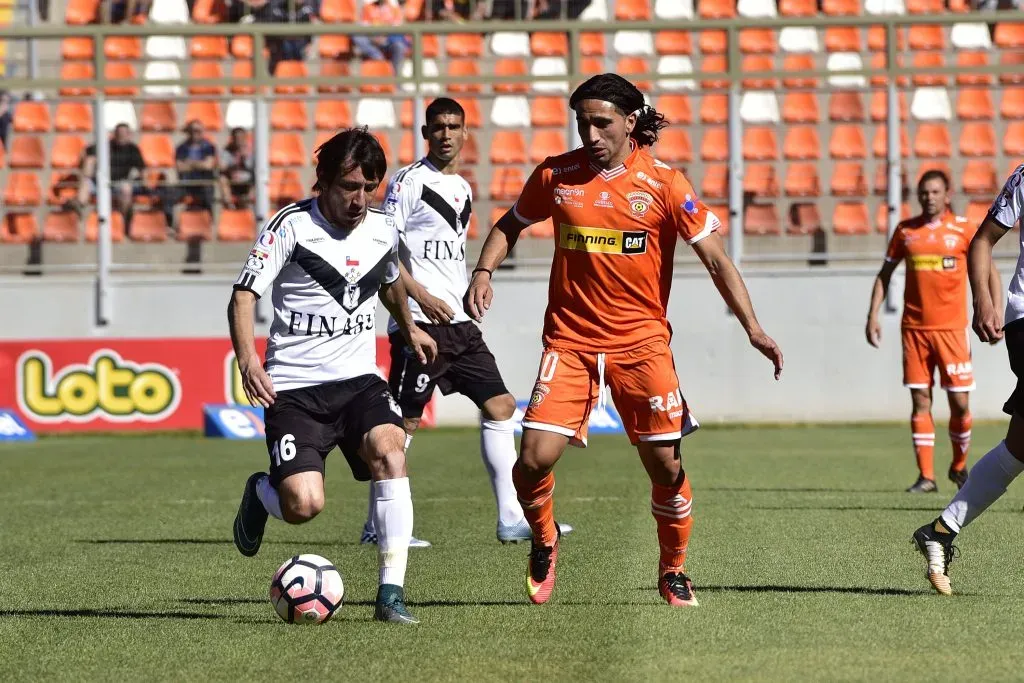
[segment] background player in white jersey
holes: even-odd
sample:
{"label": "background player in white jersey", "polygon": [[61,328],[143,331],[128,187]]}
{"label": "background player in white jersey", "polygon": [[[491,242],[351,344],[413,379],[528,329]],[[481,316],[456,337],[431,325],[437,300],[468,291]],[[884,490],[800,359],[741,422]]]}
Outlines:
{"label": "background player in white jersey", "polygon": [[[462,300],[469,286],[465,265],[466,238],[472,209],[472,191],[467,181],[458,174],[461,151],[466,140],[465,113],[458,101],[440,97],[427,106],[422,134],[428,145],[428,156],[395,173],[388,190],[384,211],[395,219],[400,236],[401,275],[411,299],[409,305],[414,321],[438,343],[438,360],[425,364],[409,346],[394,319],[390,321],[391,363],[389,383],[403,414],[408,446],[436,385],[445,394],[457,392],[469,397],[481,410],[481,450],[498,506],[497,538],[504,543],[531,539],[531,534],[512,482],[512,469],[517,457],[514,435],[515,400],[505,386],[493,356],[483,340],[479,329],[463,310]],[[360,541],[366,543],[376,542],[373,511],[375,491],[371,487],[369,512]],[[430,546],[429,542],[413,539],[413,546]],[[568,525],[562,525],[563,534],[572,530]]]}
{"label": "background player in white jersey", "polygon": [[1011,416],[1005,439],[986,454],[971,468],[967,481],[938,518],[918,529],[913,536],[914,543],[927,560],[927,576],[935,590],[944,595],[952,594],[947,570],[954,556],[953,540],[960,531],[982,513],[1006,491],[1010,483],[1024,471],[1024,237],[1007,298],[1005,316],[994,306],[989,283],[993,247],[1021,218],[1024,207],[1024,164],[1011,174],[970,245],[968,257],[969,276],[974,302],[974,330],[983,342],[993,342],[1005,337],[1011,370],[1017,378],[1016,387],[1002,409]]}
{"label": "background player in white jersey", "polygon": [[[279,210],[260,234],[234,287],[228,313],[232,340],[246,394],[253,404],[265,406],[266,443],[270,459],[269,475],[260,471],[248,477],[234,525],[234,541],[241,554],[251,556],[258,552],[268,514],[292,524],[307,522],[323,509],[325,457],[338,445],[357,480],[372,480],[376,501],[373,513],[380,538],[380,582],[374,614],[377,620],[401,623],[417,623],[405,606],[403,585],[414,514],[404,455],[404,434],[398,408],[376,368],[375,315],[379,292],[414,355],[425,362],[436,355],[436,344],[412,321],[398,267],[398,236],[394,220],[380,211],[368,210],[369,203],[386,172],[386,159],[379,142],[364,128],[341,131],[318,149],[316,196]],[[255,350],[253,327],[254,302],[272,285],[274,313],[264,366]]]}

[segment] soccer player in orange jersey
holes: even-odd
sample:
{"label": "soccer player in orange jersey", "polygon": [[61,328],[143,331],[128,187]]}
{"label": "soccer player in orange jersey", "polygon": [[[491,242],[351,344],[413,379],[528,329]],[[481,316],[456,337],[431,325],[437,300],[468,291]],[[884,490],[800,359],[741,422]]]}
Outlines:
{"label": "soccer player in orange jersey", "polygon": [[604,399],[606,382],[626,430],[652,482],[651,508],[657,524],[660,549],[659,592],[671,606],[697,605],[692,583],[683,570],[692,522],[691,484],[681,465],[680,439],[698,426],[681,393],[669,344],[671,329],[666,316],[676,239],[681,236],[696,251],[723,297],[747,333],[751,344],[773,362],[777,380],[782,372],[783,354],[757,321],[743,280],[725,251],[717,231],[719,220],[700,200],[683,174],[659,161],[643,148],[655,143],[665,118],[646,104],[640,90],[616,74],[603,74],[587,80],[569,97],[584,147],[543,161],[532,174],[515,205],[493,227],[486,240],[465,299],[468,313],[479,321],[492,303],[491,276],[528,225],[552,218],[556,231],[539,373],[523,423],[524,432],[512,479],[533,534],[527,577],[528,596],[536,604],[547,602],[554,587],[559,537],[553,514],[554,467],[567,445],[586,446],[588,416]]}
{"label": "soccer player in orange jersey", "polygon": [[[900,222],[889,244],[884,263],[874,282],[866,327],[866,338],[876,349],[882,340],[878,312],[886,295],[892,274],[901,260],[907,263],[902,330],[904,385],[910,389],[912,402],[911,433],[919,471],[918,480],[906,490],[913,493],[937,492],[933,461],[935,430],[931,413],[933,374],[938,367],[941,388],[947,392],[950,409],[949,435],[954,456],[947,477],[960,488],[968,478],[966,466],[972,425],[968,396],[975,387],[967,327],[967,249],[977,229],[948,208],[949,180],[943,171],[931,170],[923,174],[918,184],[918,199],[922,208],[922,215]],[[998,310],[1001,286],[996,268],[990,270],[993,304]]]}

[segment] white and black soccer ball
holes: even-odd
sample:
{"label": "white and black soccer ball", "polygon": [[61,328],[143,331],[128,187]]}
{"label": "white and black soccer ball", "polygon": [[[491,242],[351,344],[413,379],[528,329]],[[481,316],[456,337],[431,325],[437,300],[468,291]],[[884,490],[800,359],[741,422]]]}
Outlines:
{"label": "white and black soccer ball", "polygon": [[344,586],[340,573],[330,561],[323,557],[313,554],[301,554],[293,557],[284,562],[273,576],[270,586],[270,600],[279,616],[286,622],[296,624],[317,624],[327,622],[343,604]]}

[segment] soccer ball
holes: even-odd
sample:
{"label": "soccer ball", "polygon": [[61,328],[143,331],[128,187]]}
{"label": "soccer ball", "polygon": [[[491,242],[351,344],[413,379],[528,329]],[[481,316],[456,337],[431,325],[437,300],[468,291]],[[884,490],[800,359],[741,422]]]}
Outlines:
{"label": "soccer ball", "polygon": [[327,622],[343,604],[344,587],[341,575],[329,560],[314,554],[301,554],[293,557],[284,562],[274,574],[271,581],[269,594],[271,602],[279,616],[286,622],[296,624],[317,624]]}

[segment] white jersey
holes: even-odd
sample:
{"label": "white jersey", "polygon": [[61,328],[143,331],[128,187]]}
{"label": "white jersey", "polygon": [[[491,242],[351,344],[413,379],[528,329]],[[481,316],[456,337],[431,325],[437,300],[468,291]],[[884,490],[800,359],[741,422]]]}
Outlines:
{"label": "white jersey", "polygon": [[394,282],[399,276],[397,255],[398,237],[394,220],[382,212],[370,209],[362,223],[348,233],[335,227],[321,214],[315,197],[283,207],[263,228],[234,286],[262,296],[271,284],[274,318],[270,329],[265,366],[276,390],[288,390],[378,373],[376,364],[375,315],[380,285]]}
{"label": "white jersey", "polygon": [[[471,213],[472,193],[468,182],[457,174],[443,174],[425,158],[396,172],[388,188],[384,210],[395,218],[401,241],[400,257],[410,275],[432,295],[444,301],[456,313],[452,322],[465,322],[471,320],[463,309],[463,298],[468,288],[468,279],[465,266],[467,232]],[[410,297],[409,306],[413,319],[418,323],[432,323]],[[391,318],[389,332],[397,331],[397,324]]]}
{"label": "white jersey", "polygon": [[[1017,167],[1007,180],[1002,190],[993,203],[988,215],[1003,228],[1010,230],[1020,220],[1024,206],[1024,164]],[[1009,285],[1005,315],[1005,325],[1024,317],[1024,234],[1022,234],[1016,271]]]}

